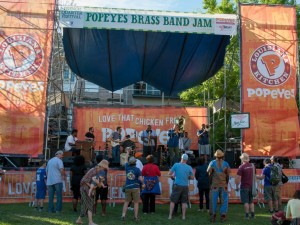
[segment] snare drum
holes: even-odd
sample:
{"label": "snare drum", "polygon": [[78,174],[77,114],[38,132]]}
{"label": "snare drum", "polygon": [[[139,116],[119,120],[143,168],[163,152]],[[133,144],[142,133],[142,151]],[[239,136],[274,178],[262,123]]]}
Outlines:
{"label": "snare drum", "polygon": [[121,153],[120,156],[120,165],[123,166],[125,165],[126,157],[127,154],[125,153]]}

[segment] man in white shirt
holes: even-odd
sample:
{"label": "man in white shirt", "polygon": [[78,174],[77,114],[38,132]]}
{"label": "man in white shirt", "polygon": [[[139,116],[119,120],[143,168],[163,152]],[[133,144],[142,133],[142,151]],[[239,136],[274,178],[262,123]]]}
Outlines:
{"label": "man in white shirt", "polygon": [[77,129],[73,129],[71,133],[72,134],[68,136],[66,141],[64,149],[66,150],[64,151],[71,151],[72,153],[72,155],[78,155],[80,154],[80,150],[76,149],[76,143],[78,140],[77,135],[78,131]]}
{"label": "man in white shirt", "polygon": [[[60,213],[62,209],[62,196],[63,182],[65,175],[64,166],[62,160],[61,160],[63,156],[63,151],[60,150],[56,152],[55,157],[54,157],[48,161],[46,169],[47,177],[47,184],[49,199],[48,208],[48,212],[51,213]],[[55,192],[57,196],[56,209],[55,211],[54,209],[54,196]]]}

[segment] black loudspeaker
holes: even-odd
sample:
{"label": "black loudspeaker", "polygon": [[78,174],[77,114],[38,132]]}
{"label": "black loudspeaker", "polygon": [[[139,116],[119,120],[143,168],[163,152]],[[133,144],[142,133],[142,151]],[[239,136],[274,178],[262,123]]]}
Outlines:
{"label": "black loudspeaker", "polygon": [[74,163],[74,158],[76,157],[72,156],[65,156],[67,157],[63,157],[62,160],[62,161],[64,165],[64,167],[71,167]]}
{"label": "black loudspeaker", "polygon": [[229,164],[230,168],[234,168],[235,166],[235,156],[234,151],[227,151],[225,152],[225,156],[224,160]]}
{"label": "black loudspeaker", "polygon": [[236,150],[228,151],[228,149],[225,153],[225,161],[229,163],[230,168],[238,168],[241,163],[240,158],[239,158],[241,154],[241,152]]}

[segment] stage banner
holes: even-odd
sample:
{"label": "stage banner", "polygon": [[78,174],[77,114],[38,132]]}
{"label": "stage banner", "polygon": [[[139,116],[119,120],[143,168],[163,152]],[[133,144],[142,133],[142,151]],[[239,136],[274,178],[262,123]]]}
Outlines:
{"label": "stage banner", "polygon": [[81,106],[74,106],[74,114],[73,127],[78,129],[78,136],[79,140],[84,140],[85,133],[87,132],[89,127],[94,127],[95,131],[96,142],[95,149],[105,149],[106,140],[116,129],[116,127],[121,126],[122,128],[122,140],[124,140],[125,136],[130,135],[131,140],[136,141],[136,145],[140,150],[142,147],[142,142],[141,137],[143,130],[146,130],[148,124],[152,126],[152,129],[157,133],[157,145],[166,145],[168,137],[166,132],[174,126],[176,118],[181,116],[185,116],[185,122],[184,129],[188,132],[192,142],[191,149],[198,150],[197,138],[196,134],[198,129],[200,129],[202,124],[208,124],[208,115],[207,108],[203,107],[149,107],[145,106],[137,107],[94,107],[96,108]]}
{"label": "stage banner", "polygon": [[[33,202],[36,191],[35,171],[8,171],[0,180],[0,203]],[[109,189],[108,194],[109,203],[113,202],[116,203],[124,203],[125,194],[122,191],[122,187],[125,183],[125,171],[123,170],[109,169],[108,174],[108,185]],[[299,190],[300,186],[300,170],[292,169],[288,169],[283,172],[289,177],[289,182],[282,186],[281,191],[282,200],[286,202],[288,200],[292,198],[296,190]],[[161,195],[156,196],[156,203],[170,203],[170,196],[172,192],[173,180],[169,178],[168,171],[162,171],[159,180],[160,181]],[[232,169],[229,180],[228,187],[229,199],[230,203],[240,203],[240,191],[237,189],[240,188],[240,184],[236,182],[236,177],[237,169]],[[63,192],[64,202],[72,202],[73,194],[71,190],[71,179],[72,179],[70,171],[67,171],[63,184]],[[199,195],[197,185],[197,180],[189,180],[189,199],[194,204],[199,204]],[[264,182],[260,180],[257,180],[256,187],[258,190],[258,195],[254,201],[256,203],[263,203],[264,201],[263,195],[264,191]],[[261,174],[262,170],[257,170],[257,174]],[[48,201],[48,196],[45,200]]]}
{"label": "stage banner", "polygon": [[298,110],[296,102],[296,97],[297,91],[296,86],[297,52],[298,54],[296,23],[296,11],[295,7],[286,6],[252,5],[240,5],[241,21],[241,73],[242,95],[242,113],[250,113],[250,128],[242,130],[243,146],[243,150],[252,156],[268,156],[272,155],[294,157],[300,155],[298,142],[299,130]]}
{"label": "stage banner", "polygon": [[42,152],[43,148],[46,101],[47,82],[52,42],[52,36],[54,21],[54,12],[55,0],[26,0],[22,1],[2,1],[0,4],[1,8],[0,13],[0,110],[0,118],[1,122],[0,131],[0,153],[15,154],[29,154],[34,156]]}

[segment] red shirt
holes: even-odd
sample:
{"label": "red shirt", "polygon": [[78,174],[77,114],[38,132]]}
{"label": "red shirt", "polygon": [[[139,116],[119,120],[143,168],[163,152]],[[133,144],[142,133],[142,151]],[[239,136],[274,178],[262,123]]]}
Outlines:
{"label": "red shirt", "polygon": [[142,176],[161,176],[161,173],[157,165],[152,163],[150,163],[146,164],[143,168],[142,172]]}
{"label": "red shirt", "polygon": [[247,162],[247,163],[242,164],[238,169],[237,175],[241,176],[241,188],[250,188],[252,187],[253,171],[253,167],[251,163]]}

